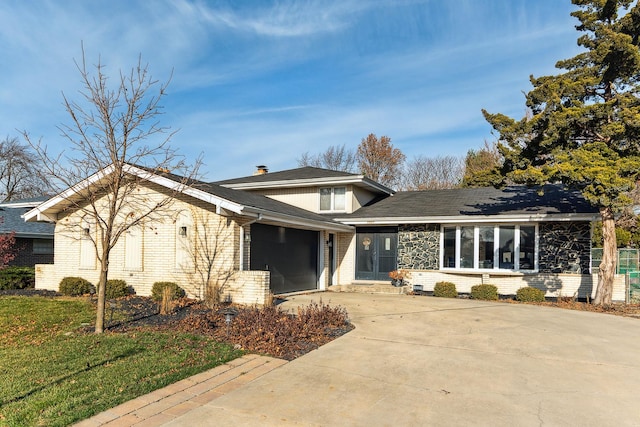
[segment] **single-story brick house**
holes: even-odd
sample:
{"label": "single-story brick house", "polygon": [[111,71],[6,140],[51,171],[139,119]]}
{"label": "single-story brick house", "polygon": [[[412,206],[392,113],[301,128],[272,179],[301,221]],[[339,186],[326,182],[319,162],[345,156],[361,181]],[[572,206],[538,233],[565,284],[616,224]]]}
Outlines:
{"label": "single-story brick house", "polygon": [[25,222],[21,216],[47,199],[46,197],[36,198],[24,199],[0,203],[0,234],[6,234],[15,233],[15,247],[17,252],[16,257],[8,264],[11,266],[22,266],[33,267],[37,264],[52,264],[54,260],[54,224],[43,222]]}
{"label": "single-story brick house", "polygon": [[[389,282],[388,272],[405,268],[410,274],[408,290],[414,287],[431,290],[436,282],[445,280],[455,283],[459,292],[469,292],[471,286],[481,283],[494,283],[502,294],[514,294],[518,288],[529,285],[541,288],[550,296],[578,296],[583,298],[593,294],[596,277],[591,274],[591,223],[599,214],[578,194],[552,185],[539,190],[515,186],[500,190],[491,188],[396,192],[361,175],[307,167],[271,173],[263,167],[260,174],[211,183],[199,182],[180,190],[171,207],[171,215],[148,222],[125,234],[110,256],[110,278],[124,279],[142,295],[150,294],[152,282],[169,280],[179,283],[191,296],[203,297],[204,291],[193,275],[198,261],[190,256],[204,233],[213,236],[216,254],[213,271],[223,287],[223,294],[236,302],[261,304],[269,295]],[[100,184],[98,179],[90,179],[37,206],[24,216],[27,221],[46,220],[55,222],[55,265],[39,266],[36,271],[36,288],[57,289],[61,277],[78,275],[95,282],[99,273],[94,254],[81,233],[94,233],[90,226],[82,223],[83,219],[70,202],[79,188]],[[178,177],[130,165],[127,172],[138,179],[150,202],[178,186]],[[617,277],[613,299],[624,300],[624,277]]]}

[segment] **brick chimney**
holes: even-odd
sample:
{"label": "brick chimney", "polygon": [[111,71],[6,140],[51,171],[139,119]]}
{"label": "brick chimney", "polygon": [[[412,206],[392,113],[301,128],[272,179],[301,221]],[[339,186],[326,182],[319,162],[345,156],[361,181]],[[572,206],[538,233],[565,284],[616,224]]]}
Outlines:
{"label": "brick chimney", "polygon": [[268,169],[267,166],[263,165],[259,165],[255,167],[257,168],[253,175],[262,175],[268,173]]}

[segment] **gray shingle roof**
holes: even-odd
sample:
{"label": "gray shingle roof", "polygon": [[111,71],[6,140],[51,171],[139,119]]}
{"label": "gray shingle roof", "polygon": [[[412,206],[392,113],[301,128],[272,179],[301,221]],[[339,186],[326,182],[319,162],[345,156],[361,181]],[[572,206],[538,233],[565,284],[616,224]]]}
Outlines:
{"label": "gray shingle roof", "polygon": [[19,208],[11,207],[7,204],[4,204],[0,209],[0,234],[6,234],[15,231],[17,237],[29,237],[42,236],[42,238],[53,238],[54,232],[54,224],[42,222],[25,222],[21,215],[32,209],[29,207],[23,207]]}
{"label": "gray shingle roof", "polygon": [[276,181],[301,180],[325,178],[335,178],[356,177],[360,175],[312,167],[302,167],[276,172],[270,172],[265,174],[248,176],[237,178],[213,182],[213,184],[223,185],[225,184],[256,183]]}
{"label": "gray shingle roof", "polygon": [[511,186],[501,190],[493,188],[472,188],[399,192],[392,196],[362,208],[352,214],[340,216],[341,219],[373,218],[435,217],[507,215],[582,214],[598,213],[598,209],[593,207],[577,192],[565,190],[561,186],[550,185],[543,187],[543,192],[539,194],[540,187],[532,188],[521,186]]}
{"label": "gray shingle roof", "polygon": [[[270,198],[259,194],[225,187],[214,183],[207,183],[195,180],[190,180],[189,185],[197,189],[229,201],[248,207],[271,212],[278,214],[296,217],[301,219],[339,224],[341,223],[334,221],[329,217],[314,213]],[[184,178],[178,175],[167,173],[158,173],[156,170],[155,173],[178,182],[182,182]]]}
{"label": "gray shingle roof", "polygon": [[270,198],[262,195],[250,192],[228,188],[215,184],[202,183],[193,185],[196,188],[222,198],[242,205],[285,215],[293,216],[308,220],[337,223],[326,216],[314,213]]}

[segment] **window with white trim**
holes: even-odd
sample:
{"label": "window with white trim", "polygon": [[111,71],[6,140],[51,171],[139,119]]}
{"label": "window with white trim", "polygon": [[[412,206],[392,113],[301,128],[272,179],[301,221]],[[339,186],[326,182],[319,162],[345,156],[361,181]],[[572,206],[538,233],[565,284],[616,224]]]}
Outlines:
{"label": "window with white trim", "polygon": [[319,189],[320,197],[320,211],[344,211],[346,208],[346,187],[324,187]]}
{"label": "window with white trim", "polygon": [[441,265],[443,269],[466,269],[489,270],[524,271],[533,271],[537,269],[537,225],[448,225],[441,228]]}

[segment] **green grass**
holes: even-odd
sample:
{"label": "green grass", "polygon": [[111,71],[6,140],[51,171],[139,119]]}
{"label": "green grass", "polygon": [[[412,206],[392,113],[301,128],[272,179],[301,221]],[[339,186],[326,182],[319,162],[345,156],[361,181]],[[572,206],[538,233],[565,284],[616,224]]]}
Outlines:
{"label": "green grass", "polygon": [[0,297],[0,426],[66,426],[131,399],[239,357],[242,353],[206,337],[172,331],[164,332],[132,332],[124,334],[106,333],[99,335],[78,333],[82,323],[91,323],[96,311],[82,298]]}

